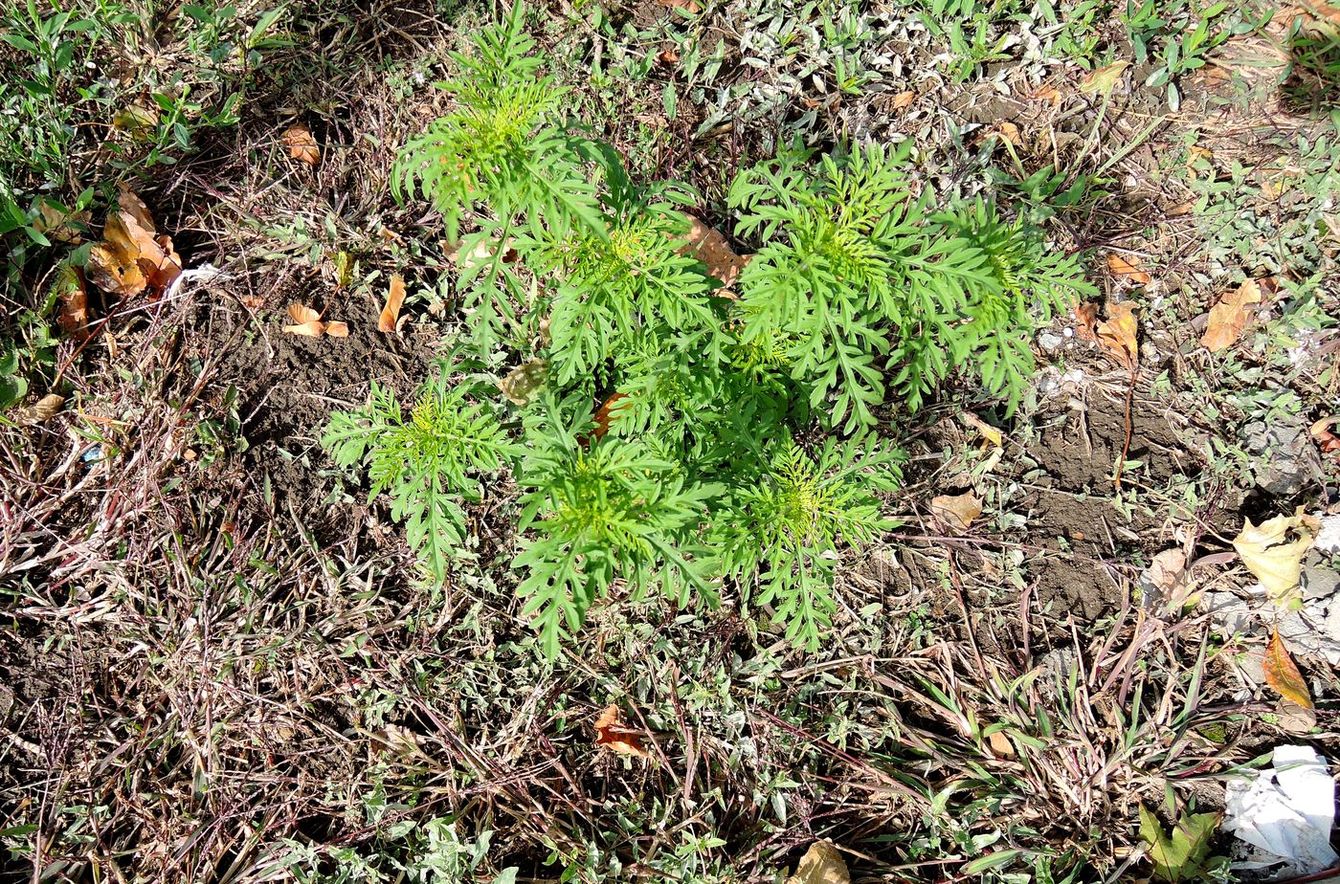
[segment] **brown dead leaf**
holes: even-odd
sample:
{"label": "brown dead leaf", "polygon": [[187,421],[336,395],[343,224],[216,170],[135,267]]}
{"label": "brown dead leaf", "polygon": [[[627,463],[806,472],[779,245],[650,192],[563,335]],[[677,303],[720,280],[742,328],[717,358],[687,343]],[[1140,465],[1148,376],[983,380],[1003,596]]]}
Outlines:
{"label": "brown dead leaf", "polygon": [[701,10],[700,5],[694,0],[656,0],[660,5],[676,9],[681,9],[692,15],[698,14]]}
{"label": "brown dead leaf", "polygon": [[672,49],[667,49],[658,54],[658,61],[662,64],[668,66],[673,66],[678,64],[680,60],[679,54]]}
{"label": "brown dead leaf", "polygon": [[265,302],[264,296],[252,294],[240,296],[240,300],[244,307],[254,312],[264,306]]}
{"label": "brown dead leaf", "polygon": [[895,94],[890,101],[890,105],[893,110],[904,110],[911,106],[916,100],[918,96],[917,92],[913,90],[907,90],[902,92]]}
{"label": "brown dead leaf", "polygon": [[281,140],[288,150],[291,158],[301,163],[314,167],[320,162],[320,149],[309,128],[304,123],[295,123],[282,133]]}
{"label": "brown dead leaf", "polygon": [[958,495],[941,495],[932,499],[930,503],[931,513],[944,529],[953,533],[960,533],[968,529],[972,523],[982,512],[982,502],[971,492]]}
{"label": "brown dead leaf", "polygon": [[620,711],[617,704],[611,704],[602,711],[595,722],[596,744],[607,748],[617,754],[633,756],[648,759],[650,755],[642,744],[643,731],[625,726],[620,719]]}
{"label": "brown dead leaf", "polygon": [[42,423],[50,419],[59,413],[66,398],[56,393],[49,393],[32,406],[19,409],[16,418],[20,424],[29,425],[34,425]]}
{"label": "brown dead leaf", "polygon": [[400,274],[393,274],[390,278],[389,293],[385,304],[380,314],[378,322],[378,330],[384,333],[396,333],[398,326],[398,319],[405,296],[405,284],[403,278]]}
{"label": "brown dead leaf", "polygon": [[810,847],[798,863],[795,874],[786,879],[786,884],[850,884],[851,878],[845,862],[837,848],[830,841],[816,841]]}
{"label": "brown dead leaf", "polygon": [[1141,268],[1139,261],[1133,256],[1129,258],[1116,253],[1108,253],[1106,259],[1109,270],[1112,275],[1120,280],[1125,280],[1140,285],[1148,285],[1151,281],[1151,276]]}
{"label": "brown dead leaf", "polygon": [[1127,301],[1122,302],[1109,302],[1107,312],[1109,317],[1096,325],[1096,336],[1101,346],[1121,364],[1129,369],[1134,369],[1138,364],[1138,327],[1134,312],[1134,303]]}
{"label": "brown dead leaf", "polygon": [[1042,84],[1032,93],[1031,98],[1035,100],[1050,102],[1053,106],[1059,105],[1062,99],[1062,95],[1054,85],[1048,84]]}
{"label": "brown dead leaf", "polygon": [[1266,682],[1272,687],[1285,699],[1306,709],[1313,709],[1314,705],[1307,684],[1297,666],[1288,652],[1276,629],[1264,653],[1263,665]]}
{"label": "brown dead leaf", "polygon": [[325,334],[331,337],[340,338],[347,338],[349,334],[349,330],[347,324],[341,321],[332,321],[325,324]]}
{"label": "brown dead leaf", "polygon": [[133,192],[124,189],[118,198],[118,211],[109,215],[105,223],[103,241],[90,249],[86,269],[90,281],[107,293],[127,297],[134,296],[148,289],[155,294],[161,294],[181,274],[182,260],[174,249],[170,237],[157,235],[153,221],[144,202]]}
{"label": "brown dead leaf", "polygon": [[740,256],[734,252],[724,235],[693,216],[684,214],[689,226],[685,244],[680,250],[681,254],[691,255],[705,265],[710,275],[721,281],[723,286],[713,294],[734,300],[735,296],[729,290],[751,258],[751,255]]}
{"label": "brown dead leaf", "polygon": [[1254,306],[1262,301],[1261,287],[1255,279],[1247,279],[1236,289],[1226,294],[1211,308],[1208,323],[1200,342],[1211,353],[1220,352],[1236,343],[1252,316]]}

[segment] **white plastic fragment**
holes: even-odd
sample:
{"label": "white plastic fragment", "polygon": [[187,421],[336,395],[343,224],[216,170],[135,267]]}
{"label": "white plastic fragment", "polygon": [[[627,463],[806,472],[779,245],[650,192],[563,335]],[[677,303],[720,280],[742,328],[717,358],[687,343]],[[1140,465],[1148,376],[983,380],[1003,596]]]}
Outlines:
{"label": "white plastic fragment", "polygon": [[1330,845],[1330,834],[1334,821],[1334,784],[1326,760],[1308,746],[1282,745],[1272,751],[1272,768],[1256,772],[1254,778],[1230,780],[1226,786],[1226,815],[1224,829],[1261,851],[1247,866],[1286,864],[1286,873],[1296,875],[1309,875],[1333,867],[1339,858]]}

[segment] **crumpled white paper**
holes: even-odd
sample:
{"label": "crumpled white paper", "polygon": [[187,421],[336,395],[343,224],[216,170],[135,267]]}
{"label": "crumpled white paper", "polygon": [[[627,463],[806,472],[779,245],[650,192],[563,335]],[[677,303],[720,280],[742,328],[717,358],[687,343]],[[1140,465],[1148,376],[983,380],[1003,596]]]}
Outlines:
{"label": "crumpled white paper", "polygon": [[1254,778],[1230,780],[1226,786],[1226,815],[1224,829],[1269,855],[1254,857],[1268,864],[1286,861],[1288,874],[1308,875],[1333,867],[1339,858],[1330,845],[1330,834],[1334,823],[1335,787],[1326,760],[1308,746],[1282,745],[1272,750],[1272,768],[1256,772]]}

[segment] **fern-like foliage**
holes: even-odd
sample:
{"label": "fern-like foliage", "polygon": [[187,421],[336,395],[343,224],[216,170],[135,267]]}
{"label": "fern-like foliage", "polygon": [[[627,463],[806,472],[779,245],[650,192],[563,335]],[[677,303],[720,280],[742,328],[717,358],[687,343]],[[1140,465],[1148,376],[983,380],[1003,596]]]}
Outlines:
{"label": "fern-like foliage", "polygon": [[418,553],[429,578],[439,585],[445,582],[452,553],[461,546],[466,529],[462,502],[480,499],[480,475],[499,471],[519,456],[520,447],[511,441],[490,405],[468,399],[468,386],[450,384],[445,373],[422,390],[416,403],[406,416],[393,394],[373,382],[368,405],[353,412],[334,412],[321,442],[340,467],[365,466],[370,480],[369,502],[385,491],[389,499],[392,518],[405,522],[408,542]]}
{"label": "fern-like foliage", "polygon": [[[877,422],[873,409],[885,400],[885,362],[904,363],[917,340],[943,331],[964,308],[966,287],[988,283],[989,275],[981,252],[959,239],[946,239],[905,187],[901,155],[874,144],[841,160],[826,155],[811,173],[803,155],[792,154],[740,174],[728,199],[741,215],[736,231],[742,236],[761,235],[765,243],[741,276],[744,342],[783,334],[793,341],[788,354],[795,377],[811,384],[811,404],[831,403],[831,422],[848,432]],[[893,379],[913,407],[950,366],[922,352],[917,367]]]}
{"label": "fern-like foliage", "polygon": [[1030,347],[1033,329],[1049,321],[1055,312],[1096,292],[1083,278],[1078,256],[1050,250],[1041,231],[1021,219],[1004,221],[994,204],[980,199],[939,215],[935,220],[985,256],[991,279],[969,289],[964,312],[968,321],[957,327],[960,360],[974,366],[988,392],[1004,400],[1009,413],[1016,408],[1036,364]]}
{"label": "fern-like foliage", "polygon": [[[551,283],[549,296],[551,341],[548,358],[558,380],[563,385],[588,376],[645,334],[693,333],[710,338],[720,327],[720,317],[708,296],[714,284],[693,258],[680,253],[688,224],[675,205],[685,196],[663,188],[639,189],[624,181],[611,188],[605,198],[604,226],[600,235],[570,226],[550,225],[518,238],[516,247],[526,262]],[[623,178],[622,167],[608,166],[612,181]]]}
{"label": "fern-like foliage", "polygon": [[458,110],[432,123],[422,135],[406,143],[391,182],[397,198],[416,189],[442,212],[449,242],[458,241],[462,215],[480,203],[490,206],[496,218],[505,219],[525,210],[535,226],[561,222],[577,224],[598,235],[603,229],[593,184],[587,177],[581,142],[569,136],[560,125],[565,90],[550,76],[538,75],[542,62],[534,53],[534,41],[523,31],[524,7],[517,2],[504,23],[484,28],[475,40],[475,54],[452,53],[459,74],[441,86],[454,94]]}
{"label": "fern-like foliage", "polygon": [[881,504],[874,491],[895,489],[900,480],[901,453],[866,436],[854,436],[844,443],[830,437],[812,457],[791,439],[780,442],[766,472],[751,483],[736,486],[714,520],[713,543],[724,568],[759,605],[771,605],[777,622],[784,624],[789,639],[814,651],[830,623],[835,607],[833,584],[838,549],[845,545],[864,546],[897,524],[881,516]]}
{"label": "fern-like foliage", "polygon": [[594,428],[585,399],[580,394],[559,402],[551,394],[540,398],[527,421],[527,435],[535,441],[520,470],[519,481],[525,490],[518,531],[530,533],[514,563],[526,573],[517,593],[527,599],[524,611],[534,617],[545,652],[554,657],[564,637],[580,626],[590,605],[618,580],[625,582],[637,598],[653,587],[686,604],[692,591],[712,593],[700,573],[703,563],[693,537],[705,514],[705,502],[719,490],[688,481],[676,463],[650,442],[605,439],[589,442]]}
{"label": "fern-like foliage", "polygon": [[[418,191],[438,206],[458,255],[469,334],[462,348],[515,361],[526,381],[502,385],[522,416],[518,442],[504,430],[504,414],[443,373],[408,416],[376,385],[367,409],[335,415],[324,440],[341,466],[367,465],[374,496],[385,491],[434,579],[444,579],[451,548],[465,533],[463,502],[480,495],[479,476],[511,466],[519,488],[517,589],[550,657],[582,625],[592,604],[616,591],[713,604],[722,588],[770,610],[792,641],[816,648],[836,613],[835,565],[843,549],[871,544],[889,526],[878,494],[898,486],[900,454],[870,431],[889,397],[913,410],[953,372],[972,375],[1013,408],[1031,366],[1030,334],[1061,301],[1086,292],[1075,257],[1052,253],[1037,230],[980,202],[937,214],[933,194],[913,192],[902,153],[873,145],[821,159],[796,149],[740,174],[728,194],[740,237],[759,246],[728,298],[689,251],[684,207],[697,200],[684,184],[633,181],[616,152],[567,128],[562,87],[543,73],[518,3],[503,23],[483,30],[472,53],[456,54],[455,110],[405,146],[396,176],[397,194]],[[816,429],[828,432],[821,442],[800,446]]]}

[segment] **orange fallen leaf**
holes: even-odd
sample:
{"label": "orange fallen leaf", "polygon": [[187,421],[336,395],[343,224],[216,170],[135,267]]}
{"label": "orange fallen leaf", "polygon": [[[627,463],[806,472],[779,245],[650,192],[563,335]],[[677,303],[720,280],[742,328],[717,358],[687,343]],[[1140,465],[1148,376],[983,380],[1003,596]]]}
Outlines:
{"label": "orange fallen leaf", "polygon": [[289,316],[293,324],[284,327],[283,332],[292,334],[311,337],[319,337],[326,332],[326,323],[322,322],[317,311],[304,305],[296,304],[290,304],[287,310]]}
{"label": "orange fallen leaf", "polygon": [[932,514],[945,530],[955,533],[959,533],[968,529],[973,521],[980,516],[982,509],[981,501],[971,492],[958,495],[941,495],[931,499],[930,506]]}
{"label": "orange fallen leaf", "polygon": [[332,321],[325,324],[325,333],[329,336],[339,338],[347,338],[349,334],[349,330],[347,324],[341,321]]}
{"label": "orange fallen leaf", "polygon": [[1014,123],[1010,121],[1001,121],[996,128],[996,132],[1006,141],[1015,147],[1021,147],[1021,133],[1019,127]]}
{"label": "orange fallen leaf", "polygon": [[617,704],[611,704],[602,711],[595,722],[596,744],[607,748],[617,754],[634,756],[646,759],[650,757],[642,742],[643,732],[627,726],[620,721],[620,711]]}
{"label": "orange fallen leaf", "polygon": [[1079,338],[1097,342],[1098,304],[1091,302],[1083,302],[1075,305],[1074,312],[1076,323],[1076,333]]}
{"label": "orange fallen leaf", "polygon": [[1207,328],[1199,343],[1212,353],[1219,352],[1235,344],[1251,318],[1254,304],[1259,304],[1262,299],[1261,287],[1256,280],[1248,279],[1236,289],[1226,294],[1211,308]]}
{"label": "orange fallen leaf", "polygon": [[153,221],[144,202],[131,191],[125,189],[118,197],[118,211],[109,215],[105,223],[103,241],[90,248],[86,266],[89,280],[106,292],[124,297],[134,296],[148,289],[156,293],[164,291],[182,272],[182,260],[174,249],[170,237],[157,235]]}
{"label": "orange fallen leaf", "polygon": [[244,307],[254,312],[264,306],[265,298],[260,295],[249,294],[240,296],[240,300]]}
{"label": "orange fallen leaf", "polygon": [[59,291],[58,299],[59,303],[57,318],[58,325],[63,334],[78,339],[87,338],[90,315],[87,290],[83,277],[75,268],[65,265],[61,270],[56,285]]}
{"label": "orange fallen leaf", "polygon": [[606,399],[597,411],[594,417],[595,428],[593,436],[597,439],[604,437],[608,432],[615,408],[620,401],[626,399],[626,394],[616,392]]}
{"label": "orange fallen leaf", "polygon": [[1062,96],[1058,89],[1053,85],[1049,84],[1042,84],[1032,93],[1031,98],[1035,100],[1051,102],[1054,106],[1059,104],[1062,100]]}
{"label": "orange fallen leaf", "polygon": [[890,103],[892,109],[897,110],[903,110],[911,106],[919,95],[915,90],[907,90],[894,95]]}
{"label": "orange fallen leaf", "polygon": [[378,319],[378,330],[384,333],[395,333],[400,312],[405,296],[405,284],[403,278],[400,274],[393,274],[390,278],[389,295]]}
{"label": "orange fallen leaf", "polygon": [[1116,253],[1108,253],[1106,259],[1110,273],[1119,279],[1126,279],[1133,283],[1141,285],[1148,285],[1151,281],[1151,276],[1140,267],[1137,258],[1128,258]]}
{"label": "orange fallen leaf", "polygon": [[1099,323],[1096,328],[1096,336],[1101,346],[1120,363],[1128,369],[1134,369],[1138,364],[1138,328],[1132,301],[1108,303],[1108,319]]}
{"label": "orange fallen leaf", "polygon": [[1313,709],[1314,705],[1307,685],[1300,671],[1288,652],[1276,629],[1265,651],[1263,665],[1266,682],[1287,700],[1306,709]]}
{"label": "orange fallen leaf", "polygon": [[309,166],[316,166],[320,160],[320,152],[319,147],[309,128],[304,123],[296,123],[288,128],[281,136],[282,142],[287,148],[291,158]]}
{"label": "orange fallen leaf", "polygon": [[1340,455],[1340,437],[1333,433],[1330,428],[1340,422],[1340,416],[1330,416],[1317,421],[1310,427],[1310,434],[1319,447],[1322,453]]}
{"label": "orange fallen leaf", "polygon": [[736,253],[722,234],[695,217],[685,214],[689,228],[684,246],[680,248],[680,253],[690,255],[705,264],[710,275],[721,281],[722,287],[713,294],[734,300],[735,296],[728,291],[753,256],[748,255],[742,256]]}

